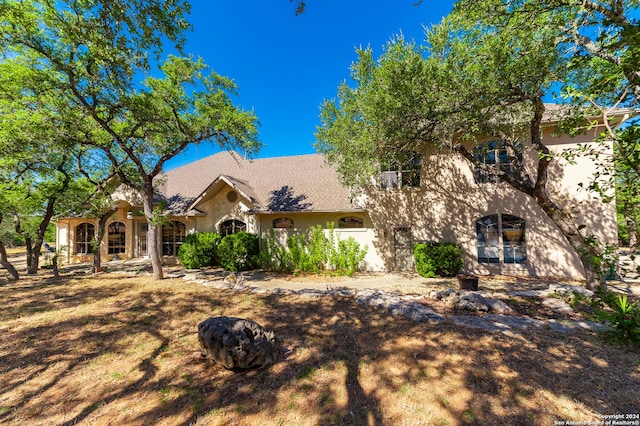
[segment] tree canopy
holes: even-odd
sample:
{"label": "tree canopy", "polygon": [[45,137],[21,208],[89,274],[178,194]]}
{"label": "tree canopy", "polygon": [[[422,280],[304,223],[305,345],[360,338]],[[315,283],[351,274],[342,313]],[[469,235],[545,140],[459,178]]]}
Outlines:
{"label": "tree canopy", "polygon": [[[233,81],[214,72],[199,58],[164,54],[167,48],[180,50],[185,40],[185,31],[191,27],[186,18],[189,11],[188,1],[135,0],[126,2],[101,0],[84,1],[66,0],[55,2],[33,0],[9,1],[0,3],[0,37],[2,41],[3,63],[13,66],[19,62],[31,70],[37,70],[37,77],[31,80],[19,79],[25,84],[22,94],[39,93],[45,90],[52,95],[43,105],[65,121],[69,134],[59,140],[99,152],[111,163],[111,168],[122,183],[139,192],[150,224],[148,238],[153,242],[156,237],[157,212],[153,203],[155,185],[165,163],[191,145],[204,142],[214,143],[224,148],[242,150],[250,155],[261,146],[257,140],[257,119],[252,111],[245,111],[233,105],[232,98],[238,88]],[[155,244],[149,244],[155,278],[162,278],[161,260]],[[21,125],[28,130],[27,122]]]}
{"label": "tree canopy", "polygon": [[[564,128],[577,132],[589,125],[595,111],[583,108],[587,105],[605,108],[612,104],[630,106],[636,104],[637,22],[630,15],[638,8],[635,1],[598,3],[577,1],[509,0],[461,0],[455,4],[454,11],[439,24],[428,29],[426,44],[422,46],[398,37],[390,40],[379,59],[374,58],[371,48],[357,50],[358,60],[351,66],[351,81],[339,85],[337,98],[325,101],[321,108],[321,123],[316,133],[318,150],[327,154],[330,162],[335,163],[347,184],[366,185],[388,156],[403,157],[412,151],[423,152],[436,150],[458,154],[531,197],[555,223],[580,256],[586,272],[589,285],[594,286],[600,273],[601,248],[582,232],[583,228],[547,191],[549,166],[556,160],[542,139],[542,122],[546,107],[543,101],[553,95],[567,103],[572,102],[577,108],[566,108]],[[487,136],[495,136],[504,141],[509,161],[514,167],[508,171],[482,164],[464,142],[477,140]],[[517,154],[517,144],[524,142],[539,154],[534,170],[526,168]]]}

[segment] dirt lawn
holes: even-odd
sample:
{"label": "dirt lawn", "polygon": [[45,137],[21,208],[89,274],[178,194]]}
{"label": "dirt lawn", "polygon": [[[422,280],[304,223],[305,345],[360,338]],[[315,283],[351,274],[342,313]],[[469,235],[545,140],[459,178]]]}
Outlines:
{"label": "dirt lawn", "polygon": [[[324,425],[341,424],[386,425],[553,425],[555,421],[597,422],[601,415],[638,413],[640,405],[640,354],[604,342],[600,336],[585,332],[559,334],[546,329],[509,335],[459,327],[447,322],[435,324],[418,323],[355,304],[354,297],[315,298],[287,295],[237,293],[170,278],[156,283],[146,276],[113,273],[56,280],[36,276],[0,286],[0,423],[22,425],[102,424],[125,425]],[[218,314],[252,319],[274,331],[291,353],[271,367],[235,374],[200,357],[197,339],[197,323]]]}

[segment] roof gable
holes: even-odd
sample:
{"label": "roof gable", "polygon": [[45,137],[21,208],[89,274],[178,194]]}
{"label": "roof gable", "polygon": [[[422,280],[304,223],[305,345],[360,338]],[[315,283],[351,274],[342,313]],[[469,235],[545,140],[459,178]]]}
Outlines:
{"label": "roof gable", "polygon": [[326,164],[324,155],[316,154],[258,159],[250,160],[244,159],[234,152],[221,152],[167,172],[162,177],[163,183],[159,189],[164,198],[169,201],[169,210],[176,214],[181,208],[184,212],[196,208],[208,193],[221,184],[228,185],[254,204],[254,211],[267,212],[340,211],[352,211],[361,210],[352,204],[349,189],[341,184],[337,174],[333,168]]}

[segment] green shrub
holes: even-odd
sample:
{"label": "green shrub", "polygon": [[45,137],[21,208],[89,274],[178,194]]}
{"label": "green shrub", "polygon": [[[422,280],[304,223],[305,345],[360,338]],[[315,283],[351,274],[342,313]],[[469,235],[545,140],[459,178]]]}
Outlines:
{"label": "green shrub", "polygon": [[414,259],[417,272],[422,276],[428,278],[433,278],[437,276],[448,277],[457,275],[460,271],[464,263],[462,258],[463,252],[461,246],[450,242],[435,242],[431,241],[429,242],[416,244],[414,248]]}
{"label": "green shrub", "polygon": [[221,240],[221,236],[215,233],[201,232],[200,233],[188,234],[185,239],[184,243],[180,247],[178,251],[178,256],[181,264],[186,268],[194,269],[217,264],[217,247]]}
{"label": "green shrub", "polygon": [[286,246],[277,243],[273,229],[271,229],[270,236],[262,239],[262,249],[259,255],[259,264],[263,269],[271,271],[281,271],[292,272],[292,265],[291,256]]}
{"label": "green shrub", "polygon": [[258,265],[259,257],[259,242],[258,237],[254,234],[243,232],[239,232],[234,234],[228,235],[223,238],[217,248],[217,252],[220,264],[224,269],[232,271],[243,271],[253,269]]}
{"label": "green shrub", "polygon": [[[629,302],[626,294],[621,294],[601,289],[597,292],[594,301],[597,309],[596,314],[599,319],[609,324],[613,327],[607,334],[610,339],[617,342],[632,344],[640,344],[640,306],[635,302]],[[602,309],[606,307],[610,309]]]}
{"label": "green shrub", "polygon": [[366,255],[368,247],[361,249],[359,243],[352,237],[350,237],[346,240],[339,240],[331,262],[337,274],[351,276],[358,270],[361,263],[364,259]]}
{"label": "green shrub", "polygon": [[268,240],[263,243],[263,250],[260,256],[262,267],[269,270],[293,271],[313,273],[321,273],[327,271],[340,275],[351,275],[359,270],[360,265],[367,252],[367,247],[361,248],[359,244],[351,237],[346,240],[336,239],[332,223],[327,223],[327,236],[324,229],[319,225],[313,227],[306,233],[289,236],[285,247],[276,243],[273,232]]}

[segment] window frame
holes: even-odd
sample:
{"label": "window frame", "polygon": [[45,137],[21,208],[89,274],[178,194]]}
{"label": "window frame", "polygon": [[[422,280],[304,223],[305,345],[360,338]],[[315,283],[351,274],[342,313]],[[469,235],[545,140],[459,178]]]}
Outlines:
{"label": "window frame", "polygon": [[[162,256],[177,256],[180,246],[184,243],[186,236],[186,224],[177,220],[172,220],[167,224],[162,226]],[[181,233],[175,230],[181,226],[175,226],[180,224],[184,231]],[[171,229],[170,233],[166,232]],[[171,237],[170,240],[166,237]]]}
{"label": "window frame", "polygon": [[[222,237],[240,232],[246,232],[247,228],[247,223],[241,220],[237,219],[228,219],[220,223],[219,228],[219,233]],[[225,232],[225,228],[227,228],[226,224],[231,224],[231,232]],[[240,223],[243,226],[236,226]]]}
{"label": "window frame", "polygon": [[393,189],[416,188],[421,187],[422,161],[422,157],[418,152],[413,152],[405,159],[401,160],[393,158],[382,164],[380,174],[380,188],[387,190]]}
{"label": "window frame", "polygon": [[[350,215],[348,216],[343,216],[338,219],[338,223],[337,228],[340,229],[364,229],[364,219],[358,216]],[[359,226],[350,226],[347,224],[359,224]],[[345,220],[349,218],[349,221]]]}
{"label": "window frame", "polygon": [[[88,222],[82,222],[75,227],[75,254],[85,255],[93,253],[93,249],[92,245],[96,235],[95,230],[95,224]],[[78,240],[81,234],[80,229],[82,227],[86,228],[83,233],[85,237],[82,242]],[[89,237],[89,227],[93,228],[91,234]],[[78,248],[83,247],[82,251]]]}
{"label": "window frame", "polygon": [[[272,220],[272,228],[275,229],[295,229],[295,220],[289,217],[279,217]],[[278,225],[275,223],[278,222]]]}
{"label": "window frame", "polygon": [[[114,254],[126,253],[126,225],[122,222],[118,221],[114,221],[109,224],[107,228],[107,239],[108,243],[107,254]],[[120,231],[120,227],[122,228],[120,232],[112,232],[112,227],[117,227],[116,231]],[[111,238],[114,236],[119,236],[116,238]]]}
{"label": "window frame", "polygon": [[[476,220],[476,232],[477,254],[478,263],[483,264],[512,265],[527,263],[528,259],[526,252],[526,221],[518,216],[508,214],[496,213],[498,214],[488,215]],[[508,238],[505,231],[512,231],[517,238]],[[487,231],[482,232],[481,226],[487,227]],[[491,234],[493,234],[492,238],[487,237]],[[495,254],[493,257],[486,254]],[[510,228],[504,227],[506,223]],[[495,221],[490,221],[495,218]]]}
{"label": "window frame", "polygon": [[[494,139],[476,145],[473,149],[473,156],[477,161],[490,168],[498,169],[505,174],[515,175],[517,171],[513,164],[512,157],[508,155],[507,148],[508,143],[502,139]],[[479,184],[494,184],[501,183],[503,179],[490,171],[475,165],[473,171],[474,183]],[[523,162],[523,145],[517,141],[511,144],[515,150],[516,158],[519,162]]]}

